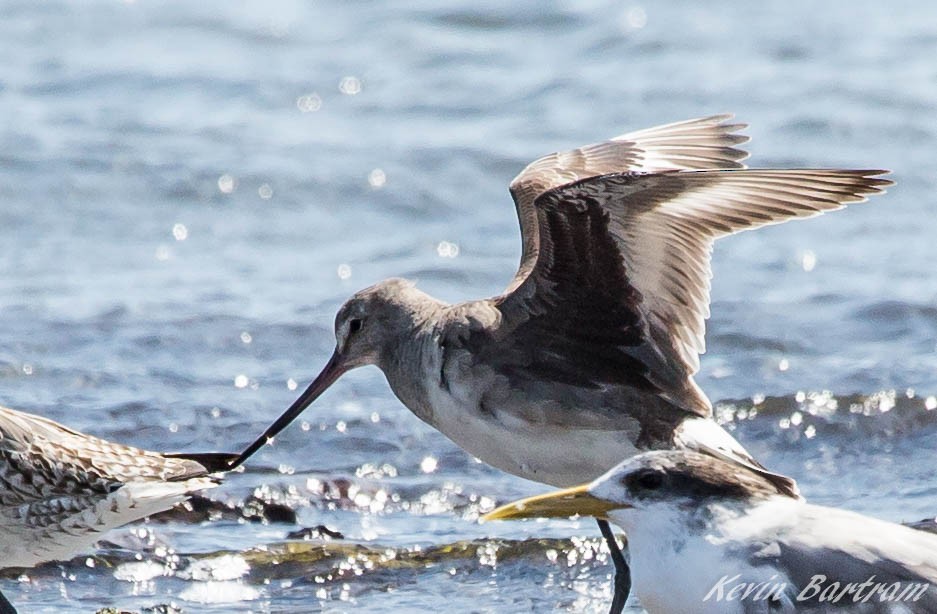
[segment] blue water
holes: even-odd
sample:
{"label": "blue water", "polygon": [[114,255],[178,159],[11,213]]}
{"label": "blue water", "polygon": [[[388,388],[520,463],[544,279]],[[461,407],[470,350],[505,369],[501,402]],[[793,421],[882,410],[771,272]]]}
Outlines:
{"label": "blue water", "polygon": [[[796,476],[810,499],[899,521],[937,514],[937,445],[937,286],[934,197],[937,168],[937,7],[927,3],[625,3],[600,0],[541,3],[195,2],[2,2],[0,16],[0,403],[44,415],[105,438],[161,450],[235,450],[250,440],[297,395],[329,357],[334,310],[355,290],[390,275],[406,276],[442,299],[459,300],[497,294],[513,276],[521,248],[507,183],[526,163],[541,155],[661,123],[728,111],[751,125],[751,166],[889,168],[898,184],[886,195],[836,214],[732,237],[716,245],[708,347],[698,380],[742,442],[766,464]],[[235,506],[254,493],[297,510],[297,524],[175,520],[116,530],[100,556],[3,577],[0,588],[27,612],[94,611],[107,605],[132,610],[172,603],[186,611],[595,611],[607,608],[609,570],[590,521],[477,525],[478,512],[498,502],[543,489],[475,462],[400,406],[375,369],[349,373],[297,423],[210,497]],[[288,531],[321,524],[345,534],[326,548],[364,546],[402,562],[296,562],[284,569],[262,561],[259,553],[321,542],[284,542]],[[562,547],[523,539],[574,537]]]}

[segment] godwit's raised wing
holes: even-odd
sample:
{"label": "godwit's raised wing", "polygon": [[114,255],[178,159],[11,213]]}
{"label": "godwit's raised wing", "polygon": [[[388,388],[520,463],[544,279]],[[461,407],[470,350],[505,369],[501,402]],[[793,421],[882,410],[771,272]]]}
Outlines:
{"label": "godwit's raised wing", "polygon": [[649,173],[670,170],[696,170],[745,168],[740,161],[748,157],[749,153],[734,146],[748,141],[750,137],[737,133],[748,126],[742,123],[727,123],[734,115],[723,114],[678,122],[627,133],[606,141],[580,147],[570,151],[553,153],[539,158],[523,169],[511,183],[510,188],[521,224],[523,244],[521,271],[536,262],[538,238],[534,201],[546,191],[587,178],[614,173],[631,172]]}
{"label": "godwit's raised wing", "polygon": [[[516,377],[530,371],[531,377],[550,377],[592,387],[622,384],[656,391],[671,402],[703,417],[711,414],[709,402],[691,380],[699,365],[698,355],[704,351],[704,323],[709,314],[710,254],[715,239],[732,233],[840,208],[847,203],[858,202],[893,182],[877,177],[887,170],[759,170],[737,169],[610,173],[551,187],[532,199],[533,186],[550,184],[522,175],[512,184],[525,244],[521,265],[507,292],[493,301],[503,314],[497,344],[490,345],[485,358]],[[577,156],[554,155],[558,165],[552,177],[567,177],[564,161]],[[551,177],[546,161],[535,162],[535,177]]]}

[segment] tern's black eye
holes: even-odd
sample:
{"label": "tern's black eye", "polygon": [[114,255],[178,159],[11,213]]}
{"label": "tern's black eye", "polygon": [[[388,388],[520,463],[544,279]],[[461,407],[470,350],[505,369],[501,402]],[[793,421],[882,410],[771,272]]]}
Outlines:
{"label": "tern's black eye", "polygon": [[658,471],[642,471],[632,476],[630,482],[633,487],[643,490],[657,490],[664,484],[664,475]]}
{"label": "tern's black eye", "polygon": [[349,321],[349,333],[354,334],[360,331],[363,325],[363,320],[356,318]]}

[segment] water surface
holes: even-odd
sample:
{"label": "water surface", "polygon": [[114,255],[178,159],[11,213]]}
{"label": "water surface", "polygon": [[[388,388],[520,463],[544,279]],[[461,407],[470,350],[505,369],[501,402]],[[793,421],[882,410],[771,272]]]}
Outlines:
{"label": "water surface", "polygon": [[[115,440],[157,449],[228,450],[243,446],[293,399],[329,357],[333,312],[351,292],[390,275],[406,276],[442,299],[459,300],[497,294],[512,278],[521,249],[507,183],[537,156],[652,125],[726,111],[749,123],[751,166],[892,168],[898,187],[866,204],[809,221],[769,228],[720,241],[715,250],[712,317],[698,381],[739,438],[763,463],[796,476],[810,499],[898,521],[920,520],[937,512],[935,433],[937,429],[937,276],[934,265],[937,92],[937,8],[919,3],[640,4],[603,1],[499,4],[470,2],[154,3],[0,1],[0,331],[0,402]],[[171,603],[186,611],[606,611],[609,569],[590,520],[479,525],[476,516],[496,503],[543,489],[476,462],[402,408],[374,368],[351,372],[243,472],[209,495],[224,506],[114,531],[100,552],[0,580],[1,589],[29,612],[146,608]],[[289,532],[321,525],[343,537],[288,538]]]}

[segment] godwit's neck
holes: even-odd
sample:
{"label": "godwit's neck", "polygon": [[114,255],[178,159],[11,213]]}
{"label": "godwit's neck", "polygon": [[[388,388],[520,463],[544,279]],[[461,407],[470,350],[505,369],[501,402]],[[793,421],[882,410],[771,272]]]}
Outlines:
{"label": "godwit's neck", "polygon": [[383,305],[381,314],[383,343],[376,363],[385,375],[392,390],[404,404],[420,417],[426,420],[425,412],[427,403],[424,382],[427,372],[438,359],[438,331],[445,316],[448,305],[411,286],[397,293],[393,301]]}

